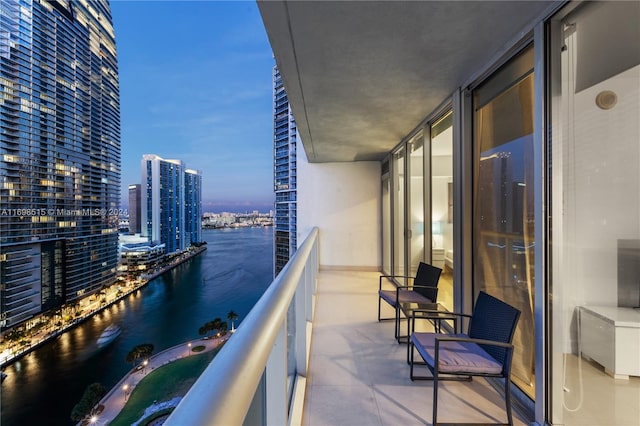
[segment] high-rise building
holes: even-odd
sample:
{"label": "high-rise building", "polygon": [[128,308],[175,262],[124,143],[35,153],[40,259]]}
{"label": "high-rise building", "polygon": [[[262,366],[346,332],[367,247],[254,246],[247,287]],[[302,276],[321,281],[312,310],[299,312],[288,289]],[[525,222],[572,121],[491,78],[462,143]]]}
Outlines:
{"label": "high-rise building", "polygon": [[274,235],[274,276],[280,272],[296,249],[296,197],[297,175],[296,149],[297,137],[296,124],[289,104],[288,99],[278,67],[273,67],[273,97],[274,143],[274,189],[276,197],[275,206]]}
{"label": "high-rise building", "polygon": [[3,213],[0,217],[0,325],[4,329],[24,322],[36,314],[95,292],[115,279],[118,244],[117,226],[120,191],[120,131],[118,71],[114,32],[108,0],[84,1],[28,1],[0,0],[0,204]]}
{"label": "high-rise building", "polygon": [[129,232],[132,234],[141,234],[141,184],[133,184],[128,186],[129,192]]}
{"label": "high-rise building", "polygon": [[156,155],[143,155],[141,166],[142,172],[142,197],[141,210],[142,224],[141,235],[148,237],[150,241],[165,244],[167,254],[186,249],[185,218],[184,209],[185,169],[184,164],[181,160],[169,159],[164,159]]}
{"label": "high-rise building", "polygon": [[188,242],[191,244],[202,242],[201,231],[202,215],[201,204],[202,175],[198,170],[187,169],[184,174],[185,192],[184,206],[185,208],[185,231],[187,235]]}

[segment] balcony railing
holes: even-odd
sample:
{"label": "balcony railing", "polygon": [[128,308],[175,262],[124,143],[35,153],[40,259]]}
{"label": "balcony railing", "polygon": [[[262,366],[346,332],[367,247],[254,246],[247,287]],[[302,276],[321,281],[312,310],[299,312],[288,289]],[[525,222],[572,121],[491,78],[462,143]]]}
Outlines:
{"label": "balcony railing", "polygon": [[318,271],[318,229],[314,228],[225,345],[195,383],[165,423],[167,425],[233,425],[252,424],[285,425],[301,424],[302,409],[309,354],[308,323],[312,321],[313,311],[312,297],[315,291]]}

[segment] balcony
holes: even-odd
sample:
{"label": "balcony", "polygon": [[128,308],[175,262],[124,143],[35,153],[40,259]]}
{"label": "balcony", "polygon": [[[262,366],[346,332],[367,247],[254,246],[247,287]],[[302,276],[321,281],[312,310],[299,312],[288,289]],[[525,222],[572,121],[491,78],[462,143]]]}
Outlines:
{"label": "balcony", "polygon": [[[432,382],[411,382],[406,361],[406,345],[396,343],[393,337],[393,322],[377,322],[377,272],[338,269],[318,270],[317,231],[312,232],[224,348],[199,379],[168,420],[166,425],[199,424],[287,424],[370,425],[425,424],[431,416]],[[449,423],[493,423],[505,421],[503,396],[483,379],[474,379],[473,383],[447,382],[441,384],[439,402],[439,420]],[[529,422],[515,410],[514,424],[523,425]],[[388,316],[392,315],[391,308],[386,307]]]}

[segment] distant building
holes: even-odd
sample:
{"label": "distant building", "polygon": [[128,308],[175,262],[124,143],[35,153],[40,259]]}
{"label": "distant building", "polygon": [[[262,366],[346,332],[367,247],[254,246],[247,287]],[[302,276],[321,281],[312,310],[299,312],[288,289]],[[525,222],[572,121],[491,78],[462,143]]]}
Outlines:
{"label": "distant building", "polygon": [[187,169],[184,176],[185,188],[185,229],[189,244],[197,244],[202,242],[201,230],[202,226],[201,196],[202,188],[202,175],[198,170]]}
{"label": "distant building", "polygon": [[128,186],[129,192],[129,232],[132,234],[141,234],[141,184],[133,184]]}
{"label": "distant building", "polygon": [[163,260],[165,253],[165,244],[146,243],[141,243],[125,244],[121,246],[121,263],[129,278],[135,278],[142,274],[147,273],[155,268]]}
{"label": "distant building", "polygon": [[273,112],[274,128],[274,189],[276,197],[275,206],[274,235],[274,276],[278,275],[296,249],[297,245],[296,232],[296,200],[297,172],[296,151],[297,135],[296,124],[289,105],[288,99],[279,70],[276,65],[273,69],[273,84],[274,108]]}
{"label": "distant building", "polygon": [[164,159],[156,155],[149,154],[143,156],[142,163],[141,210],[141,235],[147,237],[149,241],[164,244],[168,254],[184,250],[192,244],[201,242],[201,202],[202,176],[200,172],[186,168],[182,160],[172,159]]}
{"label": "distant building", "polygon": [[0,216],[0,329],[10,328],[27,321],[35,315],[88,295],[115,281],[118,243],[118,213],[120,194],[120,110],[117,56],[109,3],[105,0],[88,2],[0,0],[0,205],[4,214]]}
{"label": "distant building", "polygon": [[141,235],[148,237],[149,241],[164,243],[168,254],[186,249],[185,232],[184,197],[184,175],[185,167],[181,160],[164,159],[156,155],[144,155],[142,161],[142,180],[144,187],[142,194],[141,216],[143,220]]}

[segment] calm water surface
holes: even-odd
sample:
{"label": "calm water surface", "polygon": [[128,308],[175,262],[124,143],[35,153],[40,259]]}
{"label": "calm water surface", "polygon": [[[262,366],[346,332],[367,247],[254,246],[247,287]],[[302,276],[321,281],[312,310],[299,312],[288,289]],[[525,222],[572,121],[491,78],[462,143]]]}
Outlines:
{"label": "calm water surface", "polygon": [[[272,281],[272,228],[241,228],[237,229],[203,231],[203,238],[208,244],[208,250],[151,282],[136,294],[132,295],[54,341],[33,352],[5,370],[8,375],[0,387],[1,425],[72,425],[69,415],[73,407],[79,400],[88,384],[98,381],[110,389],[132,367],[124,361],[126,355],[136,344],[153,343],[156,353],[164,349],[198,337],[197,329],[204,323],[218,317],[226,321],[227,314],[231,309],[238,313],[241,322]],[[97,348],[96,341],[103,330],[111,323],[119,324],[123,333],[107,347]]]}

